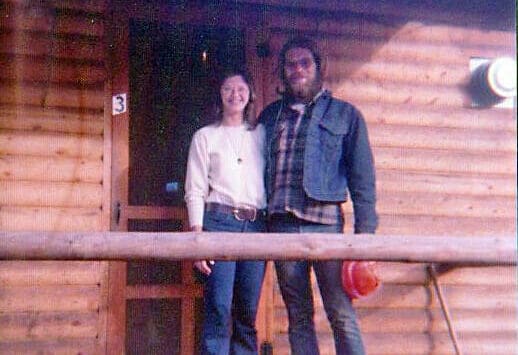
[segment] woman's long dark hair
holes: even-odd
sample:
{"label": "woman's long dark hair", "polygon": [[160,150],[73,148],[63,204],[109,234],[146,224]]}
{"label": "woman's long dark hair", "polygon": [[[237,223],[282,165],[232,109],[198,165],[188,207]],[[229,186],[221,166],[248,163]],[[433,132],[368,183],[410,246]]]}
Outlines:
{"label": "woman's long dark hair", "polygon": [[225,81],[229,78],[235,76],[241,76],[248,87],[250,93],[248,102],[244,110],[244,115],[243,120],[251,127],[255,127],[256,123],[255,102],[256,98],[252,79],[248,72],[244,69],[240,68],[229,68],[231,69],[226,69],[221,72],[218,77],[218,82],[217,89],[215,97],[215,122],[221,123],[223,116],[223,103],[221,99],[220,89]]}

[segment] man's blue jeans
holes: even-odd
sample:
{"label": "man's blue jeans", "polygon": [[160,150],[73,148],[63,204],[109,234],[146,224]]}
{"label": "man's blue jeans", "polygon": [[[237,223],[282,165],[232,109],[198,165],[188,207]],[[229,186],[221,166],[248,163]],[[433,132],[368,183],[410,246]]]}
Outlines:
{"label": "man's blue jeans", "polygon": [[[215,261],[210,276],[205,278],[204,295],[204,317],[202,332],[201,354],[215,354],[219,355],[238,354],[258,354],[257,333],[255,326],[256,315],[265,268],[265,261]],[[209,231],[244,232],[264,232],[266,227],[265,220],[247,221],[238,221],[232,215],[215,212],[205,212],[203,225],[204,230]]]}
{"label": "man's blue jeans", "polygon": [[[313,267],[317,280],[326,313],[333,331],[336,351],[337,355],[364,354],[364,348],[352,303],[341,287],[341,269],[342,261],[302,261],[276,261],[275,264],[277,276],[282,296],[288,312],[289,324],[289,338],[292,354],[301,355],[318,355],[319,351],[314,322],[314,308],[310,275],[310,268]],[[285,233],[342,233],[342,225],[325,225],[307,222],[293,217],[286,218],[272,218],[269,227],[270,232]]]}

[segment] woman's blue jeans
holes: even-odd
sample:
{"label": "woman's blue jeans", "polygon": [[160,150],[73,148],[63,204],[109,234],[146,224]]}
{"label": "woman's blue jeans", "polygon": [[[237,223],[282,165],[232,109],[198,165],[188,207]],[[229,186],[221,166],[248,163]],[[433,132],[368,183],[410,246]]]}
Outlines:
{"label": "woman's blue jeans", "polygon": [[[258,305],[265,268],[265,261],[215,261],[210,275],[205,277],[204,296],[204,318],[202,332],[201,354],[215,354],[219,355],[238,354],[258,354],[257,334],[255,323]],[[244,232],[265,232],[266,224],[265,219],[260,219],[253,222],[249,221],[239,221],[232,215],[217,212],[205,211],[203,227],[206,231]],[[245,245],[246,240],[242,240]]]}
{"label": "woman's blue jeans", "polygon": [[[365,354],[364,348],[354,309],[350,299],[343,290],[341,284],[341,269],[342,261],[337,260],[327,261],[276,261],[275,264],[277,276],[282,296],[288,312],[289,324],[289,338],[292,354],[301,355],[318,355],[319,351],[314,322],[314,308],[310,275],[310,268],[313,267],[321,294],[325,310],[333,332],[337,355]],[[342,233],[342,225],[325,225],[308,222],[292,217],[288,218],[272,219],[269,225],[270,232],[285,233]]]}

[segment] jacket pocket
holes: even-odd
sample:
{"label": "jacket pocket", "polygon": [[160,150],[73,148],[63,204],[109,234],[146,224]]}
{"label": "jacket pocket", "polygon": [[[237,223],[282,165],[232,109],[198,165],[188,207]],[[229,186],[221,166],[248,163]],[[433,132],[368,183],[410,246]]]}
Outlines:
{"label": "jacket pocket", "polygon": [[323,156],[328,161],[333,161],[338,159],[341,157],[342,153],[344,137],[348,134],[348,127],[344,125],[340,125],[326,124],[326,122],[319,123],[319,141]]}

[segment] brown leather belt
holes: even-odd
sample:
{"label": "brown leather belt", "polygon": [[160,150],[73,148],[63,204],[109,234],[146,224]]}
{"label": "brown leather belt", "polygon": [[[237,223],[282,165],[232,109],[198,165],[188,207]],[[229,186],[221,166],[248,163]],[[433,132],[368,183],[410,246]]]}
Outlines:
{"label": "brown leather belt", "polygon": [[206,204],[205,208],[207,212],[208,211],[216,212],[233,215],[238,221],[250,221],[252,222],[258,219],[266,217],[266,212],[264,209],[260,210],[255,208],[245,207],[234,207],[222,204],[210,202]]}

